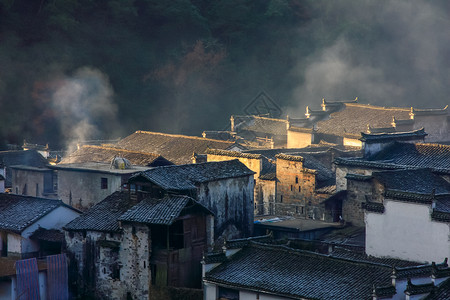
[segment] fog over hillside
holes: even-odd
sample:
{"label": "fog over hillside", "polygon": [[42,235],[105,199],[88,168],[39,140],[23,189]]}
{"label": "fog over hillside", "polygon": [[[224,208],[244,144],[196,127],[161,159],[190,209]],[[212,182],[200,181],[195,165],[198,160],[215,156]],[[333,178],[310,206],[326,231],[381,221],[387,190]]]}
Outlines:
{"label": "fog over hillside", "polygon": [[25,0],[0,0],[0,148],[4,149],[7,143],[21,144],[24,139],[34,143],[49,143],[52,148],[64,148],[74,141],[82,139],[114,138],[126,135],[138,129],[198,135],[204,130],[220,130],[228,126],[230,114],[244,114],[247,106],[260,91],[265,90],[283,111],[283,115],[302,117],[306,106],[318,107],[322,98],[334,100],[359,98],[361,103],[389,106],[443,107],[449,103],[450,61],[450,6],[447,1],[402,0],[392,1],[366,0],[362,1],[240,0],[219,1],[195,0],[180,0],[40,1],[31,5]]}

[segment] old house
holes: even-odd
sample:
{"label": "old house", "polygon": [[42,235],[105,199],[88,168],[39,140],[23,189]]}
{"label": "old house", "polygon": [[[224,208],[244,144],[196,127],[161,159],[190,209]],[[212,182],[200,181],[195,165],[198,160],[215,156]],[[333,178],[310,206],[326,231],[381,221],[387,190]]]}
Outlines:
{"label": "old house", "polygon": [[190,196],[213,212],[215,219],[214,227],[215,238],[226,239],[251,235],[253,227],[253,215],[254,172],[237,160],[171,166],[166,166],[150,169],[133,176],[129,181],[130,189],[136,191],[138,199],[148,195],[155,198],[161,198],[169,194],[180,194]]}
{"label": "old house", "polygon": [[89,211],[65,226],[67,247],[70,254],[76,263],[77,284],[74,288],[80,296],[87,295],[110,299],[124,299],[128,297],[135,299],[149,299],[149,292],[152,286],[190,287],[199,288],[201,281],[201,267],[200,262],[202,253],[212,246],[213,236],[213,217],[210,211],[190,197],[182,195],[168,195],[160,199],[145,198],[139,201],[128,192],[116,192],[94,206]]}
{"label": "old house", "polygon": [[187,164],[192,163],[192,157],[193,153],[204,154],[207,148],[240,151],[243,147],[231,141],[216,140],[200,137],[181,135],[144,131],[136,131],[136,132],[122,139],[115,144],[114,147],[133,151],[137,151],[161,155],[168,160],[176,164]]}
{"label": "old house", "polygon": [[[19,194],[23,194],[24,188],[27,192],[28,187],[20,186],[12,187],[12,180],[13,176],[11,167],[14,166],[19,165],[36,168],[45,168],[48,164],[47,160],[40,154],[34,150],[28,150],[24,151],[20,150],[12,150],[10,151],[0,151],[0,162],[4,168],[5,189],[14,193]],[[35,195],[34,190],[35,186],[31,187],[34,191],[27,195]]]}
{"label": "old house", "polygon": [[206,153],[207,155],[207,161],[224,161],[237,159],[251,170],[255,172],[254,177],[254,215],[268,215],[270,210],[269,206],[275,202],[275,176],[272,175],[275,173],[275,167],[274,163],[264,156],[260,154],[246,153],[241,152],[212,149],[207,149]]}
{"label": "old house", "polygon": [[[407,170],[397,170],[378,172],[373,172],[371,176],[353,175],[354,180],[360,183],[359,186],[368,186],[364,188],[354,187],[360,194],[364,194],[365,198],[360,200],[364,209],[363,219],[366,229],[366,253],[378,257],[389,257],[426,262],[438,261],[450,257],[450,242],[448,238],[450,234],[450,183],[428,169],[411,169]],[[350,189],[347,194],[352,194]]]}
{"label": "old house", "polygon": [[344,300],[351,299],[417,299],[429,294],[446,283],[450,277],[450,269],[447,262],[428,265],[393,266],[387,261],[376,261],[365,258],[342,258],[304,250],[295,249],[287,245],[276,245],[257,240],[238,241],[229,241],[223,253],[212,253],[204,258],[204,287],[205,299],[328,299],[333,300],[340,299]]}
{"label": "old house", "polygon": [[311,126],[291,126],[288,132],[288,145],[291,147],[298,147],[303,146],[309,143],[317,143],[321,140],[342,145],[359,146],[361,148],[360,133],[380,133],[403,132],[417,130],[424,127],[428,134],[427,138],[427,142],[441,142],[450,140],[449,120],[448,107],[441,109],[428,109],[383,107],[366,104],[359,104],[357,99],[349,101],[330,102],[323,99],[321,110],[312,110],[307,107],[306,116],[314,124]]}
{"label": "old house", "polygon": [[34,257],[40,254],[51,252],[60,253],[62,240],[58,239],[48,242],[44,237],[46,233],[53,233],[54,230],[61,232],[63,226],[80,215],[80,212],[66,205],[59,200],[48,199],[2,193],[0,196],[0,248],[1,256],[20,258]]}
{"label": "old house", "polygon": [[49,166],[49,169],[56,173],[57,179],[57,192],[58,198],[62,200],[67,204],[81,210],[85,210],[97,203],[112,193],[121,189],[123,185],[127,183],[128,179],[133,175],[150,168],[131,165],[128,160],[117,156],[110,164],[93,162],[80,163],[60,164],[53,166]]}
{"label": "old house", "polygon": [[74,152],[64,157],[60,163],[65,164],[81,163],[94,162],[109,163],[116,157],[121,157],[126,159],[133,165],[139,166],[154,167],[166,165],[170,165],[174,164],[160,155],[138,151],[134,151],[123,149],[107,146],[85,145],[82,146]]}

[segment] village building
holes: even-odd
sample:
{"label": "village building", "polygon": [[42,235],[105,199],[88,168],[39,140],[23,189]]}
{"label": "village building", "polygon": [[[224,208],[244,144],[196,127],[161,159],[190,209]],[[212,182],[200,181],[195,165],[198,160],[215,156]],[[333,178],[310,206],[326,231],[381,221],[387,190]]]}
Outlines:
{"label": "village building", "polygon": [[293,124],[288,128],[287,141],[288,147],[303,147],[306,145],[316,143],[323,141],[344,145],[361,147],[362,143],[360,137],[361,132],[370,134],[379,133],[406,132],[424,128],[428,134],[426,142],[441,142],[450,141],[450,128],[448,106],[442,109],[427,109],[383,107],[366,104],[359,104],[357,98],[352,101],[345,101],[333,102],[322,100],[322,110],[312,110],[307,106],[305,115],[312,125],[304,126],[300,126]]}
{"label": "village building", "polygon": [[49,169],[56,173],[57,179],[57,197],[67,204],[71,206],[84,211],[116,191],[120,190],[128,181],[131,176],[138,173],[149,169],[149,167],[133,166],[127,159],[120,157],[116,157],[109,163],[88,162],[82,163],[59,164],[54,166],[49,166]]}
{"label": "village building", "polygon": [[88,295],[106,299],[149,299],[152,286],[165,287],[180,287],[201,288],[201,268],[200,261],[203,253],[212,247],[214,217],[210,211],[190,197],[182,195],[167,195],[160,199],[145,198],[138,200],[127,192],[116,192],[94,206],[81,216],[65,226],[67,247],[70,256],[75,263],[76,283],[71,289],[81,297]]}
{"label": "village building", "polygon": [[121,157],[127,159],[132,165],[139,166],[154,167],[166,165],[172,165],[174,164],[158,154],[149,153],[140,151],[134,151],[107,146],[85,145],[65,157],[59,162],[63,164],[84,163],[93,162],[111,163],[112,160],[117,157]]}
{"label": "village building", "polygon": [[[355,191],[361,197],[364,193],[365,199],[361,201],[364,212],[363,218],[366,230],[366,254],[378,257],[390,257],[414,261],[430,262],[444,259],[450,257],[450,242],[448,238],[450,234],[450,183],[428,169],[417,169],[415,170],[399,170],[375,172],[370,176],[353,175],[354,180],[360,182],[359,187],[355,187]],[[348,196],[352,195],[349,189]]]}
{"label": "village building", "polygon": [[254,172],[236,159],[229,161],[215,162],[170,166],[166,166],[150,169],[135,175],[129,181],[130,189],[135,190],[139,200],[147,195],[156,198],[161,198],[169,194],[180,194],[190,196],[210,210],[214,215],[214,224],[215,240],[219,240],[250,236],[253,231],[253,221],[254,211],[253,207],[254,181],[253,177]]}
{"label": "village building", "polygon": [[448,284],[450,276],[450,269],[446,261],[430,265],[420,265],[389,260],[377,261],[367,257],[342,257],[321,254],[314,252],[292,248],[288,245],[272,244],[264,241],[263,237],[253,239],[229,241],[221,253],[212,253],[204,257],[203,263],[205,299],[312,299],[409,299],[417,299],[426,296]]}
{"label": "village building", "polygon": [[[60,253],[63,240],[61,234],[63,226],[80,215],[79,211],[66,205],[61,200],[46,199],[42,198],[0,193],[0,252],[2,257],[19,258],[24,258],[35,257],[41,254],[55,254]],[[50,240],[50,236],[54,237]]]}
{"label": "village building", "polygon": [[[3,167],[2,175],[5,179],[4,183],[5,191],[9,191],[13,193],[19,194],[23,194],[25,186],[19,186],[13,187],[12,180],[13,182],[13,175],[12,166],[20,165],[35,168],[45,168],[48,164],[47,160],[40,154],[35,150],[28,150],[24,151],[20,150],[12,150],[10,151],[0,151],[0,163]],[[34,191],[29,193],[24,193],[30,195],[35,195],[34,190],[35,186],[31,187]]]}
{"label": "village building", "polygon": [[240,151],[246,148],[232,141],[217,140],[200,137],[181,135],[144,131],[136,131],[136,132],[120,140],[112,146],[132,151],[137,151],[156,154],[163,156],[166,159],[176,164],[187,164],[192,163],[192,159],[193,153],[204,154],[208,148],[216,149]]}

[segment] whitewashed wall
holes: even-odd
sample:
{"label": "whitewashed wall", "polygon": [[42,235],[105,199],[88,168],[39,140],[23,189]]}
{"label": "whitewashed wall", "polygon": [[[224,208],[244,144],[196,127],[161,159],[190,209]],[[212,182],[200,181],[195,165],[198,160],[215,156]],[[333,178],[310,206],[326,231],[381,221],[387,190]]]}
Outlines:
{"label": "whitewashed wall", "polygon": [[384,200],[385,212],[382,214],[370,212],[365,212],[366,234],[366,250],[367,254],[379,257],[389,257],[422,262],[442,262],[446,257],[450,257],[450,224],[441,222],[432,221],[430,216],[431,210],[430,205],[402,202],[390,200]]}

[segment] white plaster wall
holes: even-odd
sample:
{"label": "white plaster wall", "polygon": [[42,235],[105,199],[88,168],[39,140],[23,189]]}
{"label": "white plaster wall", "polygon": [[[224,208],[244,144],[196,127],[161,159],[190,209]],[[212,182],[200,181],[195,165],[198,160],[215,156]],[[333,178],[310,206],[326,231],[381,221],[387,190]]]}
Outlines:
{"label": "white plaster wall", "polygon": [[60,229],[69,222],[78,217],[81,214],[67,207],[60,206],[43,217],[25,229],[22,233],[22,240],[21,253],[27,253],[39,251],[39,244],[36,242],[28,239],[30,235],[40,227],[48,229]]}
{"label": "white plaster wall", "polygon": [[7,237],[8,253],[15,253],[19,254],[22,253],[22,238],[20,235],[12,233],[9,233]]}
{"label": "white plaster wall", "polygon": [[381,214],[369,212],[365,212],[366,234],[366,253],[378,257],[389,257],[422,262],[442,262],[446,257],[450,257],[450,224],[441,222],[432,221],[430,215],[430,205],[410,203],[388,200],[384,200],[385,212]]}
{"label": "white plaster wall", "polygon": [[216,300],[217,294],[217,286],[213,284],[205,283],[204,284],[204,300]]}

